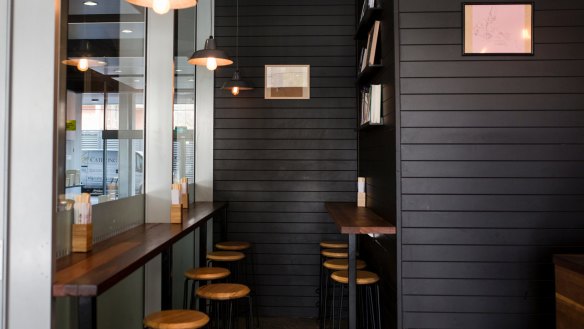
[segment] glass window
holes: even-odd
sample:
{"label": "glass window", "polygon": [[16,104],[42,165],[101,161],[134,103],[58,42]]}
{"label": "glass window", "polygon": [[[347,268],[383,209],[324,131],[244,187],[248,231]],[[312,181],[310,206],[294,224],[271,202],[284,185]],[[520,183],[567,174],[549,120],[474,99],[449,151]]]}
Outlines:
{"label": "glass window", "polygon": [[194,184],[195,150],[195,137],[194,133],[195,125],[195,67],[186,62],[195,48],[196,28],[196,7],[182,10],[177,11],[175,23],[177,27],[175,30],[175,97],[173,117],[174,140],[173,147],[173,179],[178,180],[184,177],[188,177],[189,183]]}
{"label": "glass window", "polygon": [[90,193],[93,204],[124,198],[143,193],[144,169],[144,95],[145,73],[145,10],[121,0],[104,0],[96,2],[69,0],[67,34],[67,58],[63,63],[67,66],[66,81],[67,87],[66,116],[67,126],[66,130],[65,193],[68,200],[80,193]]}

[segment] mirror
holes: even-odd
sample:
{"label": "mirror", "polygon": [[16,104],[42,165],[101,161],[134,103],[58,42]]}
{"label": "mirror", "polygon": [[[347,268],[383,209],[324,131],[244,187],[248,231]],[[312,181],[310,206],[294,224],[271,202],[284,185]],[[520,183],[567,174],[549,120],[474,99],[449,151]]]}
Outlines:
{"label": "mirror", "polygon": [[95,2],[70,1],[69,2],[67,28],[67,58],[62,65],[67,65],[66,80],[67,89],[66,106],[65,197],[70,200],[80,193],[90,193],[92,205],[124,198],[143,193],[144,169],[144,97],[145,75],[145,12],[143,8],[131,5],[123,0],[111,0]]}

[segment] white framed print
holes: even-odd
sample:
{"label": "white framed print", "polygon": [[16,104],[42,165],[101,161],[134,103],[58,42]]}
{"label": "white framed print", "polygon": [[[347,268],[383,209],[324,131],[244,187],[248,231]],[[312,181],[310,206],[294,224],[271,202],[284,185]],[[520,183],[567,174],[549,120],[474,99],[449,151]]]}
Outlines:
{"label": "white framed print", "polygon": [[310,99],[310,65],[265,65],[265,99]]}

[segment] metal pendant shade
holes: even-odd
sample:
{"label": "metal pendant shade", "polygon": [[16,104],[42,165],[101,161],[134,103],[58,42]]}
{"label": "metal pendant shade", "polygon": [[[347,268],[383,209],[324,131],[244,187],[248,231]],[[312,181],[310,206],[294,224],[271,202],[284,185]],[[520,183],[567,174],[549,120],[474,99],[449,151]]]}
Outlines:
{"label": "metal pendant shade", "polygon": [[189,8],[197,5],[197,0],[126,0],[128,3],[139,6],[143,7],[152,8],[156,13],[163,14],[170,10],[181,9]]}
{"label": "metal pendant shade", "polygon": [[107,64],[104,60],[97,59],[93,56],[89,42],[90,41],[85,41],[83,52],[80,56],[73,57],[69,57],[68,59],[62,61],[62,65],[63,64],[71,66],[77,66],[78,70],[83,72],[88,70],[90,68],[104,66]]}
{"label": "metal pendant shade", "polygon": [[240,91],[250,90],[254,89],[253,85],[243,80],[241,80],[239,70],[239,41],[238,43],[239,35],[239,0],[237,0],[236,3],[236,69],[231,80],[224,83],[222,87],[223,90],[227,90],[231,92],[234,96],[238,95]]}
{"label": "metal pendant shade", "polygon": [[232,91],[234,87],[235,88],[239,88],[239,90],[254,90],[253,86],[249,83],[240,79],[239,71],[235,71],[232,80],[225,82],[222,87],[223,90],[227,90]]}
{"label": "metal pendant shade", "polygon": [[211,58],[215,59],[217,66],[225,66],[233,64],[233,60],[230,59],[226,52],[216,47],[216,42],[212,35],[206,40],[204,49],[196,51],[192,54],[188,61],[189,64],[195,65],[206,66],[209,59]]}

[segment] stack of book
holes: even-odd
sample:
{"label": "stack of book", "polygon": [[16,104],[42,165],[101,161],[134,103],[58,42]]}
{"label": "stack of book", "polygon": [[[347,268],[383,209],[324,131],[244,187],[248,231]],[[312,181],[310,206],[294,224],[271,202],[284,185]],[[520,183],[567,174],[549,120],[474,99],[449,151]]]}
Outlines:
{"label": "stack of book", "polygon": [[360,107],[361,119],[360,121],[361,125],[370,124],[381,124],[381,116],[382,90],[381,85],[377,84],[366,87],[361,90],[361,102]]}

